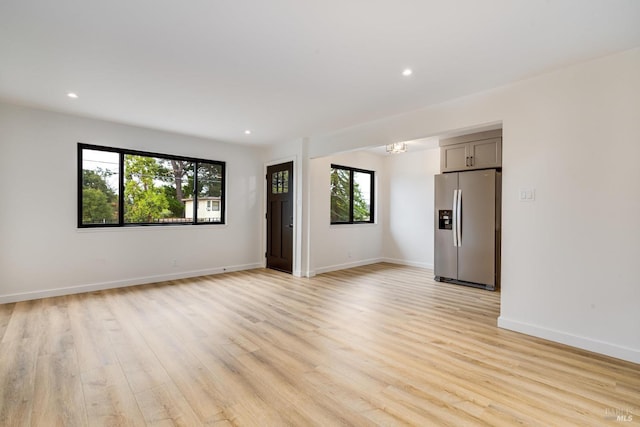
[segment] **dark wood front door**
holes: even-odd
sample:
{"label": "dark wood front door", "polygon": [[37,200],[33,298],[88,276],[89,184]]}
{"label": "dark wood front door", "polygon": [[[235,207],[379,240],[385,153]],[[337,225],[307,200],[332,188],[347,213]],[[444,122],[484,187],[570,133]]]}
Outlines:
{"label": "dark wood front door", "polygon": [[272,166],[268,166],[266,179],[267,191],[267,236],[266,267],[290,273],[292,272],[293,242],[293,162],[289,162]]}

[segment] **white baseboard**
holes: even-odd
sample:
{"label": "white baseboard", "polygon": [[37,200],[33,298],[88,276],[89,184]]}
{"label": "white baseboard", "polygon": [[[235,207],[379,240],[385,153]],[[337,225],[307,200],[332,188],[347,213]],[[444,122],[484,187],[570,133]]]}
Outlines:
{"label": "white baseboard", "polygon": [[426,263],[422,262],[412,261],[401,259],[387,258],[383,258],[382,261],[385,262],[395,264],[408,266],[433,270],[434,267],[432,263]]}
{"label": "white baseboard", "polygon": [[334,265],[316,268],[314,271],[310,271],[309,274],[313,273],[313,275],[319,274],[346,269],[367,265],[378,263],[384,260],[381,258],[372,258],[374,259],[369,259]]}
{"label": "white baseboard", "polygon": [[606,355],[635,363],[640,363],[640,350],[617,345],[612,343],[597,340],[535,325],[500,316],[497,323],[499,327],[556,342],[578,348]]}
{"label": "white baseboard", "polygon": [[12,294],[4,295],[0,295],[0,304],[10,303],[30,300],[81,293],[147,284],[210,275],[236,271],[241,271],[263,267],[259,262],[254,264],[248,264],[190,271],[168,274],[140,277],[128,279],[74,286]]}
{"label": "white baseboard", "polygon": [[300,277],[304,277],[309,278],[313,277],[316,275],[316,271],[312,270],[308,270],[304,272],[302,272]]}
{"label": "white baseboard", "polygon": [[390,258],[373,258],[371,259],[363,260],[347,263],[328,266],[316,268],[315,270],[309,270],[307,273],[307,277],[312,277],[319,274],[351,268],[367,265],[383,262],[389,263],[433,270],[433,264],[412,261]]}

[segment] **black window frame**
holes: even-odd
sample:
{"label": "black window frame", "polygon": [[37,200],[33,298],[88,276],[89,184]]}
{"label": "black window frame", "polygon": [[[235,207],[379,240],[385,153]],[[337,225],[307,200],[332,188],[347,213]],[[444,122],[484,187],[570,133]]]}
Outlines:
{"label": "black window frame", "polygon": [[[330,220],[330,225],[364,224],[370,224],[375,223],[375,171],[341,165],[335,164],[331,164],[331,169],[341,169],[349,172],[349,221],[336,221]],[[354,172],[369,174],[370,176],[370,201],[369,199],[370,217],[368,221],[354,221]],[[329,197],[332,197],[331,193]]]}
{"label": "black window frame", "polygon": [[[158,153],[81,143],[78,143],[77,148],[77,228],[105,228],[163,226],[219,225],[224,225],[226,221],[226,162],[221,161]],[[170,160],[193,162],[195,166],[194,179],[194,188],[198,189],[198,181],[197,172],[199,164],[212,164],[221,167],[220,212],[220,221],[215,222],[211,221],[198,222],[197,210],[198,202],[198,192],[194,190],[193,197],[194,212],[192,221],[176,222],[124,223],[124,194],[125,178],[124,163],[125,155],[131,155],[158,158]],[[84,149],[117,153],[119,158],[118,183],[118,223],[104,224],[83,224],[83,153]]]}

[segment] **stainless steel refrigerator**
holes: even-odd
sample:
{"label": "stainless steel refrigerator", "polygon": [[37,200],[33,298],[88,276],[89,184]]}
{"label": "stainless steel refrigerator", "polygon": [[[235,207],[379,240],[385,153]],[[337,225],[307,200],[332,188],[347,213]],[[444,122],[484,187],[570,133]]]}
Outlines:
{"label": "stainless steel refrigerator", "polygon": [[435,176],[435,243],[434,270],[435,280],[485,288],[489,290],[495,290],[500,284],[500,269],[501,173],[493,169],[440,174]]}

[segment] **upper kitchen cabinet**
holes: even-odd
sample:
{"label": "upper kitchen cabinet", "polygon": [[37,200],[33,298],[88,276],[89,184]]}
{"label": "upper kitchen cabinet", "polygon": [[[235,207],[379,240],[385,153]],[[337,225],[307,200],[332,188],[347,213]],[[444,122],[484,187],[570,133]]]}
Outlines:
{"label": "upper kitchen cabinet", "polygon": [[502,145],[502,130],[500,129],[444,139],[440,141],[441,159],[441,172],[448,172],[492,168],[500,168],[502,160],[501,143]]}

